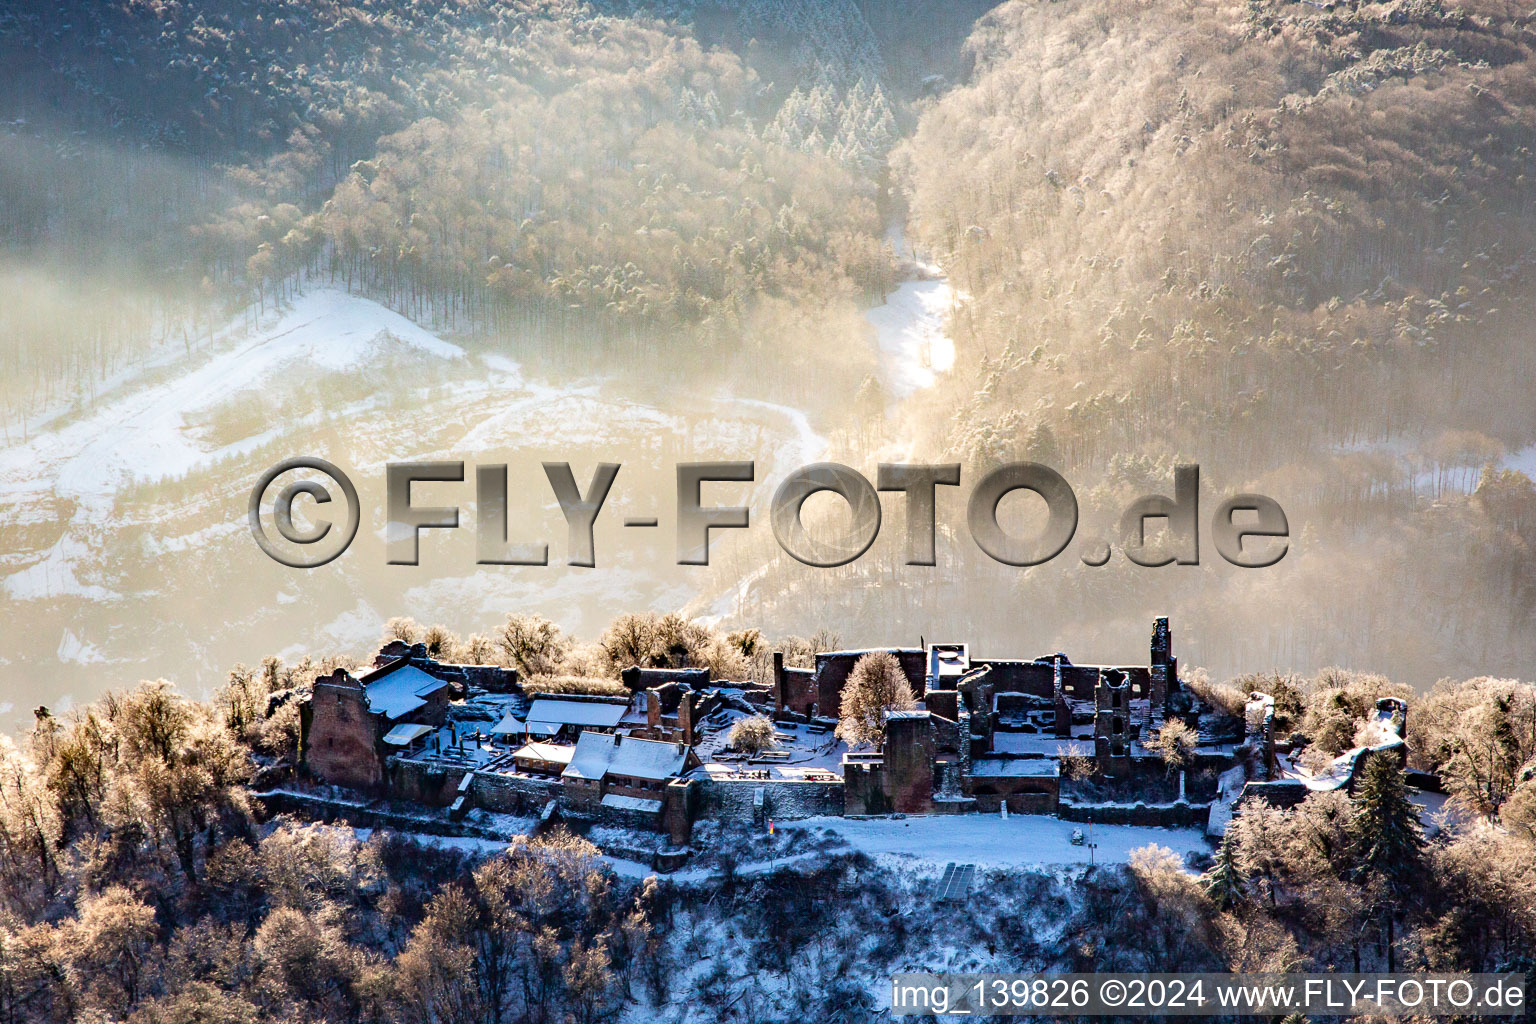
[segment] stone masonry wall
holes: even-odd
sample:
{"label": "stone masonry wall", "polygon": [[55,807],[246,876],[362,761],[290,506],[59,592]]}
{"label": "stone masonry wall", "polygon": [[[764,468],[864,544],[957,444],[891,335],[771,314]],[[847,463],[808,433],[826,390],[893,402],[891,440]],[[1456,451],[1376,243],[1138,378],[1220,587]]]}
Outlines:
{"label": "stone masonry wall", "polygon": [[476,774],[471,789],[472,801],[475,806],[491,811],[521,815],[536,814],[551,800],[561,795],[560,781],[518,777],[481,772]]}
{"label": "stone masonry wall", "polygon": [[1064,820],[1102,824],[1172,827],[1204,826],[1209,818],[1209,804],[1200,803],[1148,804],[1103,804],[1093,805],[1062,802],[1058,805],[1058,815]]}
{"label": "stone masonry wall", "polygon": [[735,780],[707,779],[694,782],[699,792],[696,813],[698,817],[716,819],[724,822],[751,824],[754,820],[756,790],[764,790],[764,812],[767,817],[777,820],[792,820],[825,815],[842,815],[844,808],[844,785],[842,781],[819,782],[775,780]]}
{"label": "stone masonry wall", "polygon": [[338,669],[334,674],[316,679],[308,710],[307,727],[304,731],[304,761],[313,775],[324,782],[350,787],[367,792],[376,792],[383,780],[381,760],[378,753],[375,717],[369,713],[362,685],[343,670]]}
{"label": "stone masonry wall", "polygon": [[458,787],[465,773],[464,769],[451,770],[442,766],[392,757],[386,761],[387,793],[390,798],[434,806],[450,806],[458,795]]}

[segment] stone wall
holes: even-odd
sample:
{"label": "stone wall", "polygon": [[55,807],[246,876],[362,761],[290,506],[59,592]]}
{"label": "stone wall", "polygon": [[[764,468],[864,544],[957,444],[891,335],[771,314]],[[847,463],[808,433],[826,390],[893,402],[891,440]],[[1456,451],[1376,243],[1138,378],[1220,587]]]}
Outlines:
{"label": "stone wall", "polygon": [[687,779],[677,778],[669,782],[663,795],[662,829],[667,834],[669,846],[676,850],[690,846],[692,826],[699,801],[699,788],[697,783]]}
{"label": "stone wall", "polygon": [[1197,753],[1192,758],[1184,773],[1186,785],[1186,798],[1199,801],[1213,800],[1217,797],[1219,775],[1238,764],[1236,755],[1224,753]]}
{"label": "stone wall", "polygon": [[410,664],[437,678],[456,684],[464,691],[473,686],[494,693],[513,693],[518,691],[518,674],[515,669],[489,665],[448,664],[439,662],[429,656],[424,643],[409,645],[398,639],[384,645],[374,659],[375,670],[401,658],[407,658]]}
{"label": "stone wall", "polygon": [[1271,781],[1247,781],[1233,807],[1239,807],[1251,798],[1258,799],[1272,807],[1285,809],[1293,807],[1302,802],[1310,793],[1304,782],[1298,779],[1282,779]]}
{"label": "stone wall", "polygon": [[331,675],[317,678],[303,725],[303,759],[311,774],[325,782],[375,794],[383,783],[383,765],[377,749],[378,739],[376,717],[369,712],[362,684],[342,668]]}
{"label": "stone wall", "polygon": [[819,816],[837,816],[844,813],[844,781],[813,781],[726,779],[699,779],[690,784],[698,793],[694,811],[696,817],[714,819],[729,823],[750,824],[755,822],[757,791],[763,792],[763,813],[766,818],[787,821]]}
{"label": "stone wall", "polygon": [[404,832],[448,836],[462,836],[491,839],[508,839],[508,835],[496,827],[479,826],[466,822],[453,821],[440,814],[392,807],[378,802],[364,803],[337,799],[316,794],[281,790],[252,794],[255,813],[258,819],[264,821],[278,814],[288,813],[308,821],[331,823],[342,822],[353,827],[370,828],[389,828]]}
{"label": "stone wall", "polygon": [[1056,812],[1060,797],[1060,776],[1003,776],[981,777],[970,776],[965,779],[962,791],[974,800],[974,808],[981,812],[997,812],[1004,803],[1012,813],[1052,814]]}
{"label": "stone wall", "polygon": [[[773,652],[774,690],[773,696],[776,715],[782,716],[786,711],[808,716],[816,705],[817,694],[815,673],[809,669],[789,667],[785,665],[783,652],[777,651]],[[835,713],[835,708],[829,713]]]}
{"label": "stone wall", "polygon": [[953,721],[958,719],[960,713],[959,690],[932,690],[925,695],[925,705],[929,711],[940,717]]}
{"label": "stone wall", "polygon": [[887,793],[883,760],[878,758],[852,759],[846,755],[843,763],[844,787],[844,814],[857,816],[890,814],[893,809]]}
{"label": "stone wall", "polygon": [[387,793],[390,799],[406,801],[433,806],[450,806],[459,795],[458,788],[468,769],[449,769],[441,764],[407,760],[392,756],[386,762]]}
{"label": "stone wall", "polygon": [[634,693],[669,683],[679,683],[693,689],[708,688],[711,684],[710,670],[706,667],[666,668],[641,667],[633,665],[621,670],[621,682]]}
{"label": "stone wall", "polygon": [[817,710],[820,715],[835,717],[840,706],[842,687],[859,659],[869,653],[890,653],[896,658],[906,677],[915,697],[921,699],[925,691],[927,667],[927,652],[922,648],[909,649],[893,648],[819,653],[815,657],[815,678]]}
{"label": "stone wall", "polygon": [[925,712],[900,712],[888,714],[886,722],[886,737],[883,750],[886,782],[891,802],[895,810],[902,813],[929,813],[933,810],[934,772],[936,745],[932,717]]}
{"label": "stone wall", "polygon": [[[652,831],[662,830],[664,826],[664,816],[661,810],[648,810],[633,808],[621,808],[600,805],[593,810],[597,820],[605,825],[616,825]],[[663,794],[655,794],[646,798],[655,800]]]}
{"label": "stone wall", "polygon": [[1406,773],[1406,781],[1408,785],[1428,792],[1443,794],[1447,792],[1442,779],[1438,774],[1419,770],[1409,769]]}
{"label": "stone wall", "polygon": [[470,795],[474,805],[490,811],[521,815],[538,814],[550,800],[561,796],[560,780],[552,779],[548,780],[481,772],[476,772],[471,786]]}
{"label": "stone wall", "polygon": [[1052,815],[1057,814],[1058,798],[1054,792],[1015,792],[1006,795],[990,794],[977,794],[972,797],[972,809],[979,813],[998,813],[1005,802],[1010,813]]}

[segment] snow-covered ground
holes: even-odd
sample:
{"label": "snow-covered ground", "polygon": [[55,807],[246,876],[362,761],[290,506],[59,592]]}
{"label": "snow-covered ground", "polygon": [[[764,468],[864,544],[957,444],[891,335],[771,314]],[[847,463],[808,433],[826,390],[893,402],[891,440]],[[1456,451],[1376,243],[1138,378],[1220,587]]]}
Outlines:
{"label": "snow-covered ground", "polygon": [[[1201,830],[1109,825],[1085,825],[1041,815],[1015,815],[969,814],[870,819],[823,817],[783,823],[784,830],[822,830],[846,841],[854,848],[874,856],[890,856],[919,861],[973,863],[981,867],[1012,867],[1088,863],[1091,852],[1098,863],[1126,863],[1132,850],[1156,843],[1178,854],[1210,852]],[[1078,828],[1090,835],[1096,849],[1072,845],[1071,835]]]}
{"label": "snow-covered ground", "polygon": [[[788,867],[812,867],[851,849],[868,854],[891,869],[935,870],[950,862],[975,864],[981,869],[1049,868],[1090,863],[1111,864],[1127,863],[1133,850],[1152,845],[1164,847],[1179,855],[1210,852],[1210,846],[1199,829],[1100,825],[1089,826],[1042,815],[970,815],[867,819],[822,817],[778,824],[778,840],[763,839],[763,848],[734,867],[735,874],[749,876]],[[403,832],[403,836],[424,844],[457,849],[478,856],[494,856],[509,847],[507,841],[449,837]],[[603,854],[600,858],[622,877],[636,879],[659,873],[648,865],[622,856]],[[703,882],[720,876],[719,865],[688,866],[663,876],[678,884]],[[1080,828],[1095,847],[1072,845],[1072,833]],[[789,845],[779,856],[764,856],[770,849]],[[356,829],[359,839],[367,839],[372,830]]]}
{"label": "snow-covered ground", "polygon": [[[261,395],[282,379],[294,380],[317,374],[357,371],[392,347],[450,360],[463,359],[463,349],[440,339],[379,304],[324,287],[297,298],[289,309],[248,336],[192,357],[179,373],[164,367],[148,383],[125,380],[120,390],[106,395],[81,416],[53,420],[43,429],[0,449],[0,524],[33,522],[65,501],[73,511],[70,526],[42,556],[0,579],[0,591],[13,600],[79,599],[110,603],[124,597],[120,590],[88,580],[103,532],[113,526],[117,495],[131,483],[183,477],[272,442],[292,426],[274,406],[266,430],[227,444],[209,446],[198,437],[190,419],[244,394]],[[69,653],[95,650],[94,637],[69,642],[67,629],[60,641],[61,661],[80,660]],[[174,555],[179,539],[144,535],[142,541]],[[0,555],[19,554],[7,548]]]}
{"label": "snow-covered ground", "polygon": [[59,428],[40,432],[24,442],[0,449],[0,494],[45,487],[56,496],[77,500],[98,516],[109,515],[112,495],[127,482],[181,476],[233,454],[255,447],[275,434],[277,429],[213,450],[200,446],[187,430],[188,415],[211,408],[246,390],[259,391],[282,375],[356,370],[393,342],[445,359],[463,358],[463,350],[430,334],[408,319],[372,301],[324,287],[298,297],[279,319],[185,372],[99,402],[89,413]]}
{"label": "snow-covered ground", "polygon": [[[497,855],[506,851],[511,845],[507,839],[489,839],[465,836],[448,836],[398,829],[390,829],[392,834],[423,846],[457,850],[473,857],[485,857]],[[501,814],[496,816],[496,828],[508,835],[527,835],[532,833],[537,819]],[[355,827],[351,829],[359,842],[367,842],[375,833],[375,829],[367,827]]]}
{"label": "snow-covered ground", "polygon": [[[558,386],[533,379],[504,353],[469,353],[374,301],[319,287],[248,328],[235,323],[197,352],[146,362],[83,409],[33,421],[31,433],[0,442],[0,598],[9,603],[11,628],[35,638],[24,659],[0,662],[0,684],[21,692],[17,704],[57,706],[71,692],[85,700],[143,677],[166,676],[191,693],[207,692],[233,664],[280,651],[290,663],[305,653],[365,653],[388,616],[404,613],[466,631],[490,628],[513,608],[535,608],[572,629],[592,633],[623,609],[680,607],[698,596],[698,575],[675,567],[669,530],[642,536],[599,525],[600,574],[564,568],[564,520],[537,467],[538,460],[563,456],[584,468],[598,460],[622,461],[625,469],[603,517],[663,512],[672,499],[672,462],[684,458],[756,458],[759,487],[824,453],[826,442],[803,409],[730,395],[693,396],[675,409],[650,404],[622,382],[594,379]],[[510,461],[521,458],[534,474],[512,499],[525,505],[518,526],[552,542],[549,569],[477,568],[466,540],[462,556],[443,556],[453,538],[435,534],[422,547],[440,556],[432,570],[388,572],[380,550],[382,463],[410,457]],[[330,456],[354,476],[369,520],[347,556],[315,574],[279,570],[258,553],[245,526],[245,494],[269,452]],[[391,381],[386,393],[368,386],[369,375]],[[287,408],[296,384],[308,407]],[[451,499],[469,506],[473,481]],[[149,623],[175,623],[174,630],[142,628]],[[306,610],[304,623],[279,622]]]}
{"label": "snow-covered ground", "polygon": [[1080,739],[1060,739],[1054,736],[1037,733],[1020,733],[997,731],[993,737],[993,751],[998,753],[1025,754],[1052,757],[1066,756],[1071,753],[1087,753],[1092,751],[1092,738]]}
{"label": "snow-covered ground", "polygon": [[933,386],[940,375],[951,370],[955,360],[955,346],[947,331],[949,316],[960,299],[938,266],[923,260],[907,246],[903,233],[897,225],[886,235],[898,255],[917,269],[916,277],[899,285],[882,304],[866,311],[866,319],[876,330],[882,381],[889,395],[896,399],[906,398],[919,390]]}
{"label": "snow-covered ground", "polygon": [[698,753],[705,764],[694,772],[697,777],[727,777],[740,768],[767,769],[771,779],[801,780],[842,776],[842,758],[849,748],[830,732],[813,732],[801,723],[775,723],[779,742],[775,752],[784,756],[782,763],[749,765],[742,761],[728,757],[727,764],[713,761],[726,745],[730,723],[743,714],[723,714],[718,728],[703,738],[698,747]]}
{"label": "snow-covered ground", "polygon": [[[0,685],[18,690],[17,706],[96,697],[105,688],[163,675],[192,693],[207,693],[236,661],[254,663],[267,654],[365,653],[391,614],[445,622],[463,632],[490,629],[512,608],[534,608],[587,638],[624,608],[682,608],[715,619],[738,612],[766,570],[756,562],[742,566],[729,585],[700,593],[701,574],[677,568],[669,529],[640,534],[599,523],[600,574],[564,567],[564,520],[536,468],[539,460],[562,456],[585,469],[599,459],[625,465],[603,517],[665,513],[673,497],[672,463],[686,459],[755,458],[758,482],[743,488],[713,487],[709,499],[761,503],[789,469],[824,458],[829,443],[807,410],[745,394],[695,392],[675,404],[615,377],[553,383],[536,380],[513,355],[455,345],[373,300],[320,285],[262,317],[239,316],[195,351],[168,344],[104,384],[91,404],[33,419],[26,437],[12,433],[0,443],[0,594],[10,605],[12,628],[35,639],[23,658],[0,659]],[[549,569],[477,568],[472,549],[472,481],[445,497],[464,507],[463,530],[425,537],[423,571],[386,570],[382,553],[382,466],[408,457],[523,462],[534,475],[513,480],[522,539],[551,541]],[[352,474],[365,504],[364,527],[347,555],[316,573],[278,572],[250,542],[245,523],[246,489],[270,459],[319,453]],[[954,360],[944,329],[955,299],[938,269],[907,253],[898,233],[893,237],[918,274],[870,314],[882,371],[894,396],[932,385]]]}
{"label": "snow-covered ground", "polygon": [[[635,861],[603,854],[601,858],[619,876],[631,879],[641,879],[655,875],[677,884],[688,884],[702,882],[722,876],[718,867],[686,867],[670,873],[661,873],[647,865]],[[767,873],[783,868],[815,864],[830,855],[823,851],[807,851],[779,857],[751,861],[737,865],[733,870],[736,875],[749,876]]]}
{"label": "snow-covered ground", "polygon": [[897,399],[908,397],[917,390],[933,386],[939,375],[952,369],[955,356],[954,345],[946,333],[945,324],[955,300],[951,286],[945,280],[915,280],[902,283],[883,304],[867,311],[866,317],[876,330],[881,352],[884,382],[888,392]]}

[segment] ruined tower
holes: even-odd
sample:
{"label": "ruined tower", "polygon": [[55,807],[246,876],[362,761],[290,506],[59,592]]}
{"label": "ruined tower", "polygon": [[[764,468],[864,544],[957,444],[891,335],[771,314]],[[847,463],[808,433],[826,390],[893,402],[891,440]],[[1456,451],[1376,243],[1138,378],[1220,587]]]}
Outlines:
{"label": "ruined tower", "polygon": [[1171,634],[1168,617],[1157,617],[1154,622],[1150,645],[1149,675],[1150,679],[1151,718],[1154,724],[1160,725],[1166,711],[1169,697],[1177,688],[1177,659],[1171,654]]}
{"label": "ruined tower", "polygon": [[1129,768],[1131,751],[1130,714],[1130,683],[1127,674],[1115,669],[1100,669],[1096,686],[1095,755],[1100,771],[1111,776]]}

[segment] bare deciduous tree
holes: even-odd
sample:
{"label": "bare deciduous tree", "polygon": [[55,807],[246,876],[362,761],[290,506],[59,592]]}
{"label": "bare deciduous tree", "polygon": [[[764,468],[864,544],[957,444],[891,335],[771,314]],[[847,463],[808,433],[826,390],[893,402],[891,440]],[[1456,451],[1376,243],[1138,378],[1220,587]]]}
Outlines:
{"label": "bare deciduous tree", "polygon": [[886,713],[912,709],[916,704],[911,687],[895,656],[887,652],[872,652],[863,656],[856,662],[843,687],[836,735],[851,746],[868,743],[879,745],[884,741]]}
{"label": "bare deciduous tree", "polygon": [[754,716],[740,719],[733,724],[727,736],[727,743],[733,749],[750,754],[756,754],[777,745],[773,723],[767,716]]}
{"label": "bare deciduous tree", "polygon": [[509,663],[525,676],[550,675],[557,673],[573,644],[552,621],[536,615],[514,614],[510,615],[500,631],[499,641]]}

